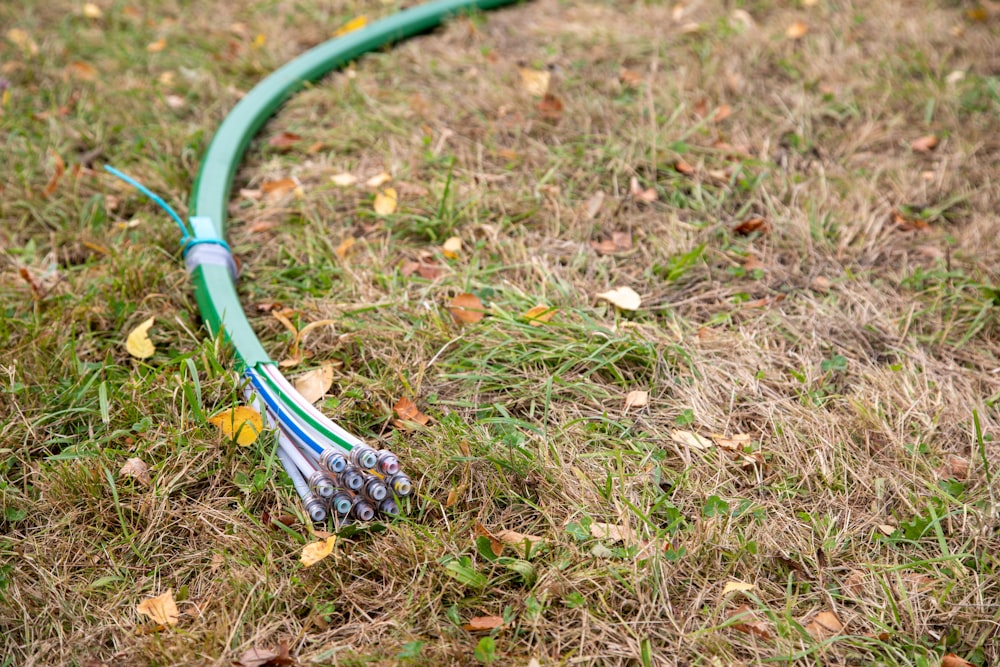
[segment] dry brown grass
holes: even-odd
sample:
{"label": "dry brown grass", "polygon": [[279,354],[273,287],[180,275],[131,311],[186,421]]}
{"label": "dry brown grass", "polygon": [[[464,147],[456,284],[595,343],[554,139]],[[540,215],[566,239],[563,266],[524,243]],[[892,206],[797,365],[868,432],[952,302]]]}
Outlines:
{"label": "dry brown grass", "polygon": [[[274,203],[237,195],[230,237],[243,262],[245,304],[282,302],[306,321],[334,317],[339,330],[309,338],[313,359],[342,361],[327,410],[343,423],[392,447],[418,482],[418,494],[399,521],[341,539],[335,557],[307,570],[297,562],[303,539],[261,524],[262,512],[296,511],[293,493],[274,475],[267,444],[235,452],[199,421],[186,359],[196,365],[206,412],[235,400],[227,356],[200,335],[186,277],[169,253],[174,239],[156,223],[117,233],[113,254],[87,254],[79,241],[102,242],[100,226],[71,218],[92,193],[114,192],[127,201],[110,219],[155,219],[154,210],[97,179],[80,183],[58,204],[33,196],[48,177],[29,155],[87,143],[86,125],[127,121],[127,106],[89,109],[94,118],[22,133],[9,113],[1,118],[25,186],[9,176],[0,210],[10,260],[0,297],[7,314],[0,443],[5,450],[0,618],[4,664],[228,664],[248,648],[288,641],[301,664],[475,664],[480,635],[460,628],[473,616],[502,615],[508,622],[495,634],[497,665],[747,665],[760,663],[935,665],[950,651],[983,665],[997,662],[996,492],[986,482],[996,474],[1000,364],[997,353],[1000,252],[995,210],[1000,128],[998,21],[973,21],[958,4],[821,2],[812,8],[751,1],[738,11],[693,1],[678,16],[672,4],[539,1],[453,23],[440,31],[362,60],[296,97],[264,132],[303,135],[288,153],[255,144],[237,187],[295,176],[304,192]],[[373,1],[260,8],[208,6],[177,13],[169,40],[212,26],[192,48],[225,50],[232,20],[267,35],[265,47],[202,63],[187,81],[190,109],[145,121],[156,157],[112,140],[106,152],[155,185],[182,193],[203,142],[241,87],[318,41],[353,14],[378,16],[394,9]],[[36,304],[13,269],[51,250],[62,258],[75,248],[85,259],[60,263],[65,285]],[[371,189],[334,187],[329,176],[347,170],[364,179],[385,169],[400,193],[400,213],[385,219],[371,214]],[[133,367],[120,349],[121,332],[155,312],[163,355]],[[490,562],[475,545],[474,524],[544,537],[532,554],[508,546],[504,561]],[[181,600],[178,628],[147,632],[133,606],[171,587]],[[550,68],[563,117],[547,120],[520,84],[519,67]],[[670,439],[674,429],[751,436],[743,458],[715,446],[700,451]],[[66,37],[83,28],[39,9],[0,9],[0,19]],[[463,290],[481,293],[491,312],[481,323],[459,328],[444,306]],[[426,430],[393,428],[391,406],[405,394],[434,419]],[[645,302],[636,314],[617,312],[594,296],[619,284],[632,286]],[[115,475],[131,454],[152,463],[155,483],[147,490]],[[257,313],[253,325],[277,359],[289,343],[280,323]],[[818,640],[803,629],[823,611],[837,615],[844,632]],[[551,325],[533,327],[518,316],[539,302],[559,309]],[[401,274],[406,260],[432,261],[444,270],[432,280]],[[626,231],[632,248],[600,256],[590,243]],[[456,580],[445,564],[464,556],[483,586]],[[625,541],[590,537],[592,521],[620,526]],[[769,231],[741,237],[733,227],[754,216],[767,220]],[[650,391],[649,406],[623,411],[625,395],[634,388]],[[454,234],[464,240],[459,259],[445,260],[437,246]],[[109,34],[143,44],[153,28],[126,26]],[[651,205],[628,194],[633,176],[659,196]],[[911,151],[911,141],[931,133],[942,141],[930,154]],[[96,390],[103,381],[113,403],[105,423]],[[733,580],[755,584],[749,594],[721,592]],[[334,250],[347,235],[359,240],[344,260]],[[800,41],[785,36],[797,19],[810,27]],[[126,95],[126,83],[101,82],[108,95]],[[24,70],[11,75],[16,90],[32,88]],[[599,190],[606,200],[593,218],[587,208]],[[893,212],[927,226],[903,230]],[[733,112],[718,123],[710,117],[721,104]],[[696,171],[677,173],[680,158]]]}

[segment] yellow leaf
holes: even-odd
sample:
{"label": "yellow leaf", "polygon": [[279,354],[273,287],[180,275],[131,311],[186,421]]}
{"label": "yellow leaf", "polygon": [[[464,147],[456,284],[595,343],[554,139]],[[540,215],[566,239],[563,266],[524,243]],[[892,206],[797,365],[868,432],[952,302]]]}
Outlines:
{"label": "yellow leaf", "polygon": [[259,412],[254,408],[247,406],[237,406],[210,417],[208,421],[217,427],[228,437],[234,440],[241,446],[248,446],[254,442],[263,430],[263,421]]}
{"label": "yellow leaf", "polygon": [[92,19],[98,19],[102,17],[103,13],[99,6],[90,2],[88,2],[83,5],[82,12],[85,17]]}
{"label": "yellow leaf", "polygon": [[333,365],[327,365],[320,368],[307,372],[296,380],[294,384],[295,389],[310,403],[314,403],[326,395],[332,385],[333,377]]}
{"label": "yellow leaf", "polygon": [[390,215],[396,211],[398,201],[398,197],[395,189],[390,187],[376,194],[373,205],[374,211],[379,215]]}
{"label": "yellow leaf", "polygon": [[334,32],[334,37],[338,37],[357,30],[366,26],[367,22],[366,16],[362,15],[349,21]]}
{"label": "yellow leaf", "polygon": [[708,449],[712,445],[711,441],[701,436],[690,431],[676,430],[672,430],[670,436],[673,441],[693,449],[704,450]]}
{"label": "yellow leaf", "polygon": [[809,31],[809,26],[804,21],[798,20],[790,25],[786,30],[786,35],[789,39],[796,40],[800,39],[806,35]]}
{"label": "yellow leaf", "polygon": [[331,181],[336,185],[342,187],[348,187],[357,183],[358,182],[358,178],[352,174],[345,172],[331,176]]}
{"label": "yellow leaf", "polygon": [[557,309],[539,304],[522,314],[523,318],[528,320],[530,325],[535,326],[540,326],[550,321],[557,311]]}
{"label": "yellow leaf", "polygon": [[265,44],[267,40],[266,35],[262,33],[258,33],[254,38],[252,45],[252,49],[259,49]]}
{"label": "yellow leaf", "polygon": [[551,79],[551,73],[547,70],[537,70],[526,68],[520,68],[521,83],[523,90],[533,96],[542,97],[548,91]]}
{"label": "yellow leaf", "polygon": [[449,307],[449,310],[454,320],[460,324],[465,323],[470,324],[478,322],[484,318],[485,314],[485,307],[480,299],[472,293],[461,293],[454,297]]}
{"label": "yellow leaf", "polygon": [[148,466],[145,462],[138,458],[133,457],[128,459],[119,472],[120,475],[134,478],[140,483],[145,486],[151,485],[151,478],[148,471]]}
{"label": "yellow leaf", "polygon": [[303,548],[300,559],[304,567],[309,567],[329,556],[332,552],[337,539],[335,535],[321,541],[309,543]]}
{"label": "yellow leaf", "polygon": [[723,449],[731,451],[741,450],[752,441],[749,434],[736,434],[728,437],[720,434],[713,433],[709,435],[716,445]]}
{"label": "yellow leaf", "polygon": [[37,44],[24,29],[13,28],[6,31],[6,37],[11,43],[32,55],[36,55],[40,49]]}
{"label": "yellow leaf", "polygon": [[386,172],[382,172],[368,179],[365,184],[368,188],[377,188],[387,183],[392,180],[391,175]]}
{"label": "yellow leaf", "polygon": [[347,237],[339,244],[335,250],[335,254],[341,259],[345,258],[351,249],[355,244],[357,240],[352,237]]}
{"label": "yellow leaf", "polygon": [[156,623],[163,626],[172,626],[177,624],[179,619],[179,612],[171,590],[169,588],[167,592],[159,596],[146,599],[136,606],[136,611],[141,614],[147,616]]}
{"label": "yellow leaf", "polygon": [[146,320],[133,329],[126,339],[126,348],[129,354],[138,359],[146,359],[153,356],[155,352],[155,346],[149,338],[148,333],[155,320],[155,316],[151,316]]}
{"label": "yellow leaf", "polygon": [[146,50],[150,53],[157,53],[162,51],[166,48],[167,44],[166,40],[162,38],[147,45]]}
{"label": "yellow leaf", "polygon": [[96,80],[98,72],[92,65],[82,61],[76,61],[71,63],[65,68],[65,72],[69,75],[80,80],[91,81]]}
{"label": "yellow leaf", "polygon": [[608,301],[621,309],[633,311],[638,310],[641,305],[641,298],[631,287],[620,287],[609,291],[597,294],[597,297]]}
{"label": "yellow leaf", "polygon": [[462,248],[462,241],[460,237],[454,236],[447,239],[441,247],[443,254],[450,259],[457,259]]}
{"label": "yellow leaf", "polygon": [[756,588],[754,584],[744,582],[735,580],[733,580],[726,583],[721,594],[726,595],[733,592],[746,592]]}
{"label": "yellow leaf", "polygon": [[645,407],[648,403],[648,392],[643,390],[635,390],[629,392],[626,396],[625,405],[624,409],[627,410],[631,408],[636,408]]}

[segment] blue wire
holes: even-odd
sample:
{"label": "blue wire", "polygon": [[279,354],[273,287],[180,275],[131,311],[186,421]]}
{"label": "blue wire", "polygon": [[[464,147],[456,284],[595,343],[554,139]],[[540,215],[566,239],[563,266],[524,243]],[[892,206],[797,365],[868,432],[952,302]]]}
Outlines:
{"label": "blue wire", "polygon": [[139,182],[109,165],[105,165],[105,170],[131,185],[142,193],[163,209],[167,214],[171,216],[179,228],[182,234],[182,244],[193,236],[178,214],[160,197]]}
{"label": "blue wire", "polygon": [[299,438],[302,443],[308,446],[318,454],[322,454],[324,450],[323,446],[317,442],[302,430],[293,420],[290,415],[283,411],[278,405],[278,401],[266,390],[253,369],[247,369],[245,374],[250,381],[252,385],[268,407],[275,413],[279,424],[288,428],[293,434]]}

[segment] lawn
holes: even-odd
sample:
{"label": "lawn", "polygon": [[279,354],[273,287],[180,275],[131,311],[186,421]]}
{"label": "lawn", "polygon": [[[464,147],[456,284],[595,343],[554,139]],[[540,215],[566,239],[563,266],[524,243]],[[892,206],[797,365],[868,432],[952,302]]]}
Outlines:
{"label": "lawn", "polygon": [[[97,0],[0,2],[0,350],[0,665],[259,665],[246,652],[286,646],[296,665],[845,665],[982,666],[1000,663],[1000,446],[1000,14],[995,3],[831,0],[704,2],[541,0],[453,20],[437,31],[361,59],[290,99],[251,145],[233,188],[229,240],[242,268],[239,296],[258,336],[291,378],[328,366],[334,383],[317,405],[350,431],[396,452],[418,487],[398,518],[340,531],[330,556],[308,568],[299,561],[304,547],[337,527],[308,523],[267,434],[246,448],[229,441],[207,419],[242,402],[232,352],[202,326],[172,221],[141,195],[102,171],[107,163],[133,175],[184,212],[200,159],[223,117],[258,80],[362,15],[370,22],[411,4],[390,0]],[[159,626],[136,608],[169,590],[178,607],[177,623]],[[153,357],[138,361],[124,347],[130,331],[152,316]],[[297,353],[291,331],[322,320]],[[399,416],[400,399],[413,401],[422,425]],[[133,457],[148,466],[149,480],[122,471]],[[456,296],[486,313],[451,312]]]}

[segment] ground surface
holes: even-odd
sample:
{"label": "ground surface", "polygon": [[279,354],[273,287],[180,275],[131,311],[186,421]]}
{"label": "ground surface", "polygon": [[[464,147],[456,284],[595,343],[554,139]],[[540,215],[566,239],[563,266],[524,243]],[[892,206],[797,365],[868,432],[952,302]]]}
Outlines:
{"label": "ground surface", "polygon": [[[398,451],[419,486],[402,519],[340,539],[332,557],[306,570],[298,560],[309,529],[276,530],[263,517],[300,512],[291,489],[269,466],[270,442],[238,449],[204,421],[238,396],[229,356],[202,330],[172,224],[151,204],[97,171],[106,162],[130,172],[182,209],[206,141],[242,90],[359,14],[372,19],[398,10],[395,2],[96,2],[33,1],[0,4],[0,75],[9,85],[0,110],[4,163],[0,178],[0,392],[0,665],[226,665],[252,648],[287,642],[300,664],[741,665],[764,663],[922,665],[997,664],[1000,585],[997,490],[990,487],[1000,461],[1000,245],[995,202],[1000,174],[1000,24],[992,8],[954,2],[599,2],[543,0],[454,22],[439,32],[365,59],[295,98],[253,144],[237,181],[230,238],[243,265],[242,298],[256,330],[275,359],[288,357],[291,336],[268,310],[285,308],[297,326],[329,317],[337,323],[307,338],[308,358],[289,375],[334,362],[334,388],[321,406],[346,427]],[[179,624],[157,632],[135,605],[171,589],[179,604]],[[156,355],[139,363],[123,347],[127,332],[152,315]],[[457,325],[446,306],[463,291],[477,294],[489,312],[479,323]],[[506,546],[498,559],[475,526],[541,537],[535,547]],[[394,425],[393,406],[404,395],[432,419],[421,429]],[[595,295],[627,285],[642,297],[638,311],[619,310]],[[149,486],[118,472],[130,456],[150,465]],[[392,186],[399,200],[395,214],[374,214],[373,197]],[[538,304],[556,309],[548,323],[530,322],[523,314]],[[464,630],[473,617],[492,617],[493,631]],[[363,183],[384,170],[393,180],[375,189]],[[330,179],[345,172],[361,180],[345,188]],[[440,248],[452,236],[462,239],[457,253]]]}

